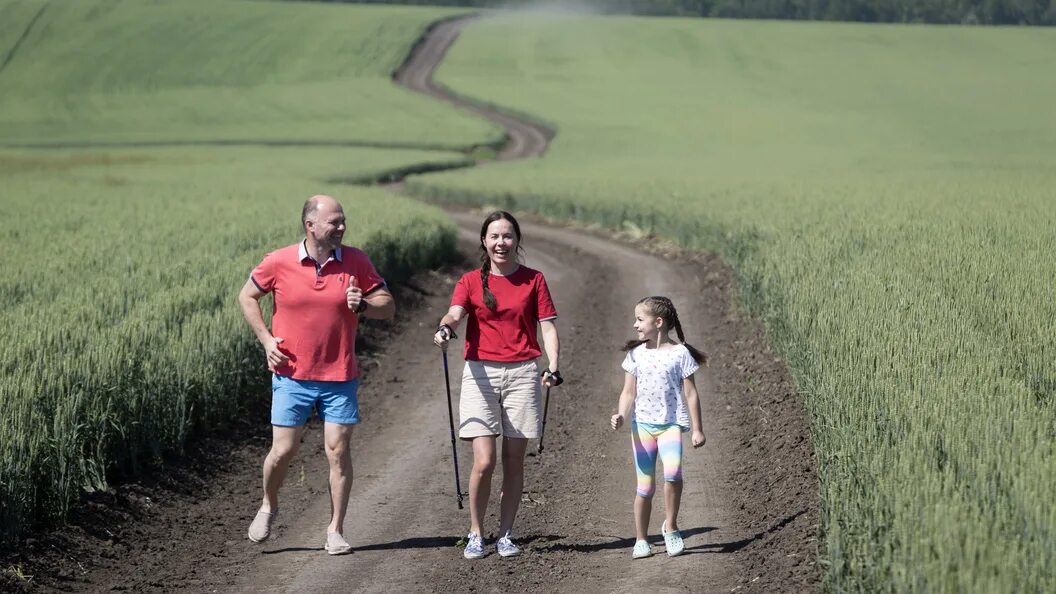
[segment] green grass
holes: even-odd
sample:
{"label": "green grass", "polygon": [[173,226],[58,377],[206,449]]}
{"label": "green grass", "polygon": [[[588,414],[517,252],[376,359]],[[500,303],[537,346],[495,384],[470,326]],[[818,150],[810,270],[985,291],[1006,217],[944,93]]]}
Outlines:
{"label": "green grass", "polygon": [[[263,355],[243,320],[234,296],[264,252],[298,241],[301,203],[313,193],[332,193],[343,202],[350,223],[345,242],[364,248],[387,280],[398,283],[415,270],[435,266],[454,252],[454,227],[437,209],[372,188],[347,187],[334,180],[364,177],[414,164],[464,162],[463,150],[498,138],[496,128],[393,86],[388,77],[428,23],[452,11],[239,1],[93,1],[49,2],[0,76],[0,146],[0,218],[0,326],[0,530],[0,541],[12,542],[31,525],[60,522],[83,491],[104,488],[111,478],[140,471],[168,455],[178,455],[192,436],[228,427],[232,419],[267,406]],[[0,56],[7,54],[45,3],[0,1]],[[52,148],[10,148],[19,145],[45,145]]]}
{"label": "green grass", "polygon": [[[312,3],[191,0],[148,2],[141,0],[92,0],[51,3],[0,77],[0,136],[4,144],[35,143],[242,140],[324,141],[379,143],[412,143],[419,146],[464,147],[501,137],[501,131],[481,120],[454,111],[446,105],[395,87],[388,78],[429,22],[456,13],[449,9],[415,9],[403,7],[353,7]],[[20,18],[0,21],[0,42],[6,42],[40,3],[0,2],[0,17],[10,12]]]}
{"label": "green grass", "polygon": [[1056,119],[1049,116],[1056,94],[1046,59],[1056,47],[1056,30],[612,18],[522,19],[484,22],[467,29],[443,65],[438,79],[462,93],[533,114],[560,128],[545,159],[416,178],[410,188],[420,194],[526,209],[618,229],[633,226],[692,248],[718,251],[736,268],[746,305],[763,320],[787,359],[810,413],[819,469],[823,540],[819,552],[827,591],[1033,592],[1056,591],[1056,505],[1056,365],[1056,257]]}

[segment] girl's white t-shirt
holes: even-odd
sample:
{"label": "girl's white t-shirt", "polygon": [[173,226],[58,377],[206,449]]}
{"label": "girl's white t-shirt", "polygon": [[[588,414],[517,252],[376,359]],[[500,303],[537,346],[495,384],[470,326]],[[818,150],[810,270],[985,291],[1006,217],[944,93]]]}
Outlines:
{"label": "girl's white t-shirt", "polygon": [[678,424],[687,432],[691,426],[682,391],[683,380],[696,372],[699,366],[686,347],[680,344],[667,348],[649,348],[644,343],[628,352],[621,366],[628,373],[636,377],[636,393],[634,411],[634,418],[637,422],[653,424]]}

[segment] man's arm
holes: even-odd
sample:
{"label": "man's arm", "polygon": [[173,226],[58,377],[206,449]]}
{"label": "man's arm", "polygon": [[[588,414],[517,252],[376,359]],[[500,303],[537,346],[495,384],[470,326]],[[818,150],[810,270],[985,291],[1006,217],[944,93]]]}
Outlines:
{"label": "man's arm", "polygon": [[240,291],[238,298],[244,317],[260,343],[264,348],[269,366],[273,369],[288,363],[288,357],[277,347],[284,340],[280,337],[274,337],[265,323],[259,301],[266,293],[260,290],[250,278]]}
{"label": "man's arm", "polygon": [[360,314],[364,317],[371,319],[388,320],[394,317],[396,309],[394,298],[387,288],[383,287],[375,290],[363,298],[369,306]]}

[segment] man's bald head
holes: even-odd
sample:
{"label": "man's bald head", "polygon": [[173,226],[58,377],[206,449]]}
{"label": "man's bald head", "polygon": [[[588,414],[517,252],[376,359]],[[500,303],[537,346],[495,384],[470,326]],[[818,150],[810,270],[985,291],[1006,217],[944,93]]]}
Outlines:
{"label": "man's bald head", "polygon": [[320,213],[327,214],[334,212],[344,212],[339,202],[331,196],[319,194],[311,197],[303,204],[301,220],[302,228],[309,219],[315,221]]}

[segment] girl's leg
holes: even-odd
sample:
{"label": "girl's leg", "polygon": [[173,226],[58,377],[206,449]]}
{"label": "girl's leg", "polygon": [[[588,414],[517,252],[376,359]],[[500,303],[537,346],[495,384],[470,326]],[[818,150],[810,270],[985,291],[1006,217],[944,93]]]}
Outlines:
{"label": "girl's leg", "polygon": [[471,524],[470,532],[483,536],[482,521],[487,509],[491,486],[491,482],[496,460],[496,436],[480,436],[472,439],[474,458],[469,484],[469,496]]}
{"label": "girl's leg", "polygon": [[665,497],[666,527],[668,531],[679,530],[677,520],[683,488],[682,473],[682,453],[683,445],[681,428],[675,424],[664,430],[657,438],[658,448],[658,453],[663,465],[665,481],[664,493]]}
{"label": "girl's leg", "polygon": [[511,530],[520,505],[523,486],[523,479],[524,459],[529,439],[504,437],[502,449],[503,486],[500,507],[500,536]]}
{"label": "girl's leg", "polygon": [[647,540],[648,534],[648,528],[651,514],[652,496],[644,497],[640,495],[636,495],[634,502],[634,512],[635,522],[636,540]]}
{"label": "girl's leg", "polygon": [[640,540],[646,540],[651,512],[652,498],[655,491],[655,484],[654,479],[658,449],[656,439],[646,426],[636,423],[631,423],[632,449],[634,456],[637,479],[637,486],[634,507],[636,538]]}

